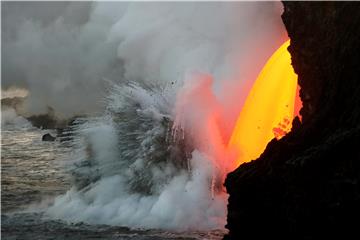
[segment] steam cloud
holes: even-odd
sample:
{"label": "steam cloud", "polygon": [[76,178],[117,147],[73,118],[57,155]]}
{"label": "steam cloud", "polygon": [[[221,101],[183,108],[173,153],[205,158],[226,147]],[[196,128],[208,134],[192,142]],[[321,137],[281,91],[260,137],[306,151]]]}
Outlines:
{"label": "steam cloud", "polygon": [[[27,112],[32,113],[45,113],[48,106],[52,106],[59,115],[67,117],[80,113],[89,113],[101,110],[104,104],[102,100],[107,84],[105,79],[115,82],[138,81],[177,83],[179,87],[192,71],[206,72],[213,75],[215,80],[215,88],[220,88],[226,84],[231,86],[231,82],[226,80],[253,79],[265,60],[280,43],[285,35],[279,16],[281,9],[280,4],[275,3],[137,3],[43,2],[39,3],[25,2],[4,2],[2,8],[2,70],[2,90],[13,86],[27,88],[30,92],[27,102]],[[229,94],[220,97],[225,99]]]}
{"label": "steam cloud", "polygon": [[[100,109],[105,87],[104,79],[111,79],[121,90],[124,82],[131,82],[160,89],[163,93],[149,92],[140,87],[129,87],[127,92],[111,91],[109,109],[126,112],[142,118],[145,123],[160,126],[162,117],[167,116],[180,127],[194,133],[195,147],[190,160],[191,174],[179,172],[163,185],[156,180],[165,174],[174,172],[171,163],[160,169],[155,166],[147,169],[155,179],[158,187],[151,195],[142,195],[128,191],[128,178],[135,177],[131,171],[135,168],[144,168],[149,161],[148,152],[137,146],[139,153],[128,168],[117,167],[130,160],[123,157],[133,154],[123,146],[127,142],[118,140],[125,135],[126,123],[120,122],[118,126],[108,119],[114,116],[108,114],[80,130],[92,147],[92,161],[99,169],[100,174],[95,182],[80,190],[74,187],[64,195],[57,198],[54,204],[48,211],[48,215],[70,220],[123,225],[134,227],[182,229],[203,228],[220,228],[224,226],[226,213],[226,193],[211,195],[208,184],[221,157],[221,147],[208,151],[207,138],[213,138],[199,121],[213,120],[212,111],[223,116],[215,121],[222,130],[222,136],[215,136],[217,144],[221,146],[229,136],[244,99],[241,93],[256,76],[267,59],[286,37],[280,16],[282,10],[278,2],[257,3],[245,2],[219,3],[136,3],[61,3],[47,7],[55,13],[49,15],[46,6],[41,11],[39,5],[28,7],[34,12],[24,19],[13,19],[9,14],[5,22],[4,59],[3,88],[15,86],[28,88],[30,94],[27,104],[29,112],[44,112],[47,105],[54,107],[56,112],[65,116],[83,112],[92,112]],[[147,146],[165,130],[158,127],[138,135],[143,146]],[[15,10],[23,7],[14,3],[5,3],[4,7]],[[211,101],[209,108],[200,109],[207,100]],[[80,151],[80,158],[86,158],[86,151]],[[93,169],[86,169],[84,174],[91,175]],[[201,77],[204,73],[210,76],[207,80]],[[158,103],[166,99],[166,107]],[[125,105],[134,100],[135,105]],[[135,98],[123,98],[124,94]],[[220,167],[227,171],[229,166]]]}
{"label": "steam cloud", "polygon": [[115,80],[121,79],[122,73],[122,65],[116,54],[117,43],[107,41],[107,37],[111,27],[121,15],[122,3],[107,3],[105,8],[102,3],[96,4],[88,2],[41,2],[36,3],[28,2],[9,2],[2,4],[2,26],[2,89],[6,89],[14,86],[28,89],[29,95],[26,104],[26,111],[32,114],[45,113],[48,106],[52,107],[60,117],[69,117],[75,114],[87,113],[101,110],[102,104],[101,100],[104,94],[104,79]]}

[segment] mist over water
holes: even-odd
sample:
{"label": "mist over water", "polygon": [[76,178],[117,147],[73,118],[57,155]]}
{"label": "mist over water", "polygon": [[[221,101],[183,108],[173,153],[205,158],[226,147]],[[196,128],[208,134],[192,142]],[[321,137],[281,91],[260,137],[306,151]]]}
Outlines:
{"label": "mist over water", "polygon": [[30,7],[35,13],[24,19],[9,19],[7,24],[11,30],[5,42],[4,55],[6,56],[2,88],[13,86],[24,87],[30,92],[25,104],[29,113],[39,113],[45,111],[47,106],[53,107],[58,115],[67,117],[75,114],[101,112],[97,117],[90,117],[72,129],[75,136],[72,142],[74,149],[70,167],[73,178],[72,188],[65,194],[56,198],[54,203],[46,212],[47,216],[76,222],[81,221],[122,226],[181,230],[202,229],[222,229],[226,221],[227,196],[222,186],[226,173],[235,168],[223,153],[234,124],[245,98],[244,90],[256,77],[266,60],[286,37],[280,17],[282,10],[279,2],[260,3],[243,2],[223,3],[66,3],[47,7],[51,9],[59,9],[56,16],[46,16]]}
{"label": "mist over water", "polygon": [[102,99],[104,95],[106,85],[104,79],[119,81],[123,71],[121,62],[117,56],[116,50],[118,43],[107,41],[108,33],[117,18],[112,11],[121,17],[121,4],[115,3],[108,3],[106,8],[102,7],[102,3],[78,2],[43,2],[39,3],[29,2],[7,2],[2,4],[2,82],[2,89],[6,89],[14,86],[24,88],[29,91],[25,104],[26,111],[28,115],[46,113],[49,106],[54,109],[59,118],[67,118],[76,115],[101,111],[103,107]]}

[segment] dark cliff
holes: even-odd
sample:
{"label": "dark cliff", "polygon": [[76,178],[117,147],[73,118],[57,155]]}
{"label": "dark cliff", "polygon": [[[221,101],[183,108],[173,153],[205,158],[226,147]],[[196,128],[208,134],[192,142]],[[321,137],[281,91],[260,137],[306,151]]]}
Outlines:
{"label": "dark cliff", "polygon": [[224,239],[255,239],[262,237],[281,239],[320,239],[337,236],[341,239],[359,239],[358,220],[360,213],[360,59],[360,2],[284,2],[284,12],[282,17],[291,41],[289,49],[295,71],[299,75],[300,95],[303,102],[301,125],[298,119],[294,119],[292,131],[280,140],[272,140],[264,152],[257,160],[244,164],[228,175],[225,183],[229,196],[227,227],[230,233]]}

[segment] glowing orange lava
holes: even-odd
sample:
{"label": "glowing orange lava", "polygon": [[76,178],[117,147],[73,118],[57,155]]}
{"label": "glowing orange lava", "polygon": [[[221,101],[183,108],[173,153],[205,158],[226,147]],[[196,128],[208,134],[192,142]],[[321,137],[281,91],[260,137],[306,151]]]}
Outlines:
{"label": "glowing orange lava", "polygon": [[265,148],[268,142],[275,137],[279,139],[290,131],[295,109],[295,100],[297,92],[297,77],[291,64],[291,57],[287,49],[290,43],[290,39],[276,51],[266,63],[251,89],[247,97],[244,105],[238,118],[233,132],[228,145],[229,151],[236,153],[236,167],[242,163],[250,161],[258,158]]}

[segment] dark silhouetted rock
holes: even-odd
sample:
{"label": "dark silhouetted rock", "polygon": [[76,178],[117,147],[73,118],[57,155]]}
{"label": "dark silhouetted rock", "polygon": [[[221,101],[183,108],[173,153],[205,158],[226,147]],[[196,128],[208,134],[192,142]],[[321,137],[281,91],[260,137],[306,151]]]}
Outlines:
{"label": "dark silhouetted rock", "polygon": [[55,113],[53,108],[49,107],[47,113],[43,114],[35,115],[29,116],[31,117],[26,117],[28,121],[29,121],[33,124],[32,125],[38,128],[47,129],[54,129],[58,127],[60,126],[58,125],[65,125],[65,121],[61,121],[56,118]]}
{"label": "dark silhouetted rock", "polygon": [[57,120],[52,116],[48,114],[42,114],[38,115],[35,115],[28,117],[27,116],[27,120],[31,122],[33,126],[44,129],[52,129],[56,128],[57,124]]}
{"label": "dark silhouetted rock", "polygon": [[272,239],[359,239],[358,222],[360,199],[360,2],[284,2],[283,20],[291,40],[290,51],[294,68],[299,77],[300,95],[303,102],[302,114],[302,124],[296,118],[292,131],[280,140],[272,140],[264,152],[257,160],[244,164],[228,175],[225,183],[229,196],[227,226],[229,233],[224,239],[257,239],[261,238]]}
{"label": "dark silhouetted rock", "polygon": [[56,137],[54,137],[50,134],[48,133],[42,136],[42,141],[55,141]]}

